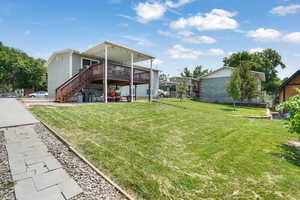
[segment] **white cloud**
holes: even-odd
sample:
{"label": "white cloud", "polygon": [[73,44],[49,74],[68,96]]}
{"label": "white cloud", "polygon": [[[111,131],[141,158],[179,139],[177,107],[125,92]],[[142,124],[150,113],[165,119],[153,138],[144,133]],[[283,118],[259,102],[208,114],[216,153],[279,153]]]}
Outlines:
{"label": "white cloud", "polygon": [[292,32],[294,33],[290,33],[286,35],[283,37],[283,41],[291,43],[300,43],[300,32]]}
{"label": "white cloud", "polygon": [[131,16],[122,14],[118,14],[115,16],[117,16],[127,19],[135,21],[135,18]]}
{"label": "white cloud", "polygon": [[158,34],[168,37],[180,39],[182,42],[196,44],[211,44],[216,43],[216,39],[213,38],[208,36],[197,36],[189,37],[195,34],[194,33],[190,31],[183,31],[176,33],[178,34],[174,33],[165,31],[157,30]]}
{"label": "white cloud", "polygon": [[151,42],[147,41],[138,41],[137,44],[141,46],[152,46],[153,44]]}
{"label": "white cloud", "polygon": [[175,45],[170,49],[167,51],[167,54],[173,59],[196,59],[201,55],[203,55],[204,54],[200,51],[189,48],[186,48],[182,46],[177,44],[178,45]]}
{"label": "white cloud", "polygon": [[158,34],[169,37],[173,37],[176,36],[172,33],[167,31],[158,30],[158,32],[157,30]]}
{"label": "white cloud", "polygon": [[200,57],[198,56],[221,56],[225,54],[225,53],[222,49],[214,48],[210,49],[206,51],[195,50],[195,49],[183,47],[183,46],[178,44],[176,45],[175,45],[170,49],[167,52],[167,54],[173,59],[196,59]]}
{"label": "white cloud", "polygon": [[266,49],[263,48],[253,48],[249,50],[249,53],[253,53],[262,52]]}
{"label": "white cloud", "polygon": [[135,37],[135,36],[126,35],[124,36],[120,36],[122,37],[129,40],[136,41],[138,45],[143,46],[152,46],[153,44],[149,41],[146,40],[142,38]]}
{"label": "white cloud", "polygon": [[238,52],[230,51],[232,52],[228,52],[228,56],[232,56],[231,55],[236,53]]}
{"label": "white cloud", "polygon": [[156,66],[164,63],[162,60],[156,59],[154,60],[153,61],[153,65]]}
{"label": "white cloud", "polygon": [[175,4],[173,1],[169,0],[167,0],[165,4],[167,7],[173,8],[177,8],[182,6],[188,3],[192,2],[192,0],[178,0]]}
{"label": "white cloud", "polygon": [[249,31],[247,34],[248,37],[253,38],[258,41],[274,41],[280,39],[282,35],[280,32],[274,29],[268,29],[260,28],[254,31]]}
{"label": "white cloud", "polygon": [[300,5],[299,4],[297,5],[282,6],[274,7],[270,12],[270,13],[281,16],[284,16],[289,14],[293,14],[297,13],[300,8]]}
{"label": "white cloud", "polygon": [[189,37],[182,38],[183,43],[184,42],[196,44],[200,44],[202,43],[207,44],[211,44],[216,43],[216,39],[213,38],[208,36],[195,36],[197,37],[193,37],[187,38]]}
{"label": "white cloud", "polygon": [[195,34],[191,31],[187,31],[189,30],[185,31],[178,32],[178,35],[182,36],[187,37],[194,35]]}
{"label": "white cloud", "polygon": [[300,32],[295,32],[284,34],[281,33],[281,32],[274,29],[268,29],[260,28],[258,29],[253,31],[249,31],[246,36],[254,39],[258,41],[262,41],[264,42],[268,41],[281,42],[285,42],[299,44],[300,42]]}
{"label": "white cloud", "polygon": [[30,30],[26,30],[24,33],[25,36],[27,36],[31,34],[31,31]]}
{"label": "white cloud", "polygon": [[234,29],[238,28],[239,25],[237,21],[232,18],[237,14],[235,13],[220,9],[213,9],[210,13],[202,14],[204,15],[198,14],[198,15],[186,18],[181,18],[176,21],[174,21],[170,23],[170,27],[173,29],[182,29],[188,27],[194,27],[198,29],[199,30],[221,30]]}
{"label": "white cloud", "polygon": [[206,55],[215,56],[221,56],[225,54],[225,53],[222,49],[218,49],[214,48],[215,49],[209,49],[206,54]]}
{"label": "white cloud", "polygon": [[160,19],[164,14],[166,11],[166,7],[158,2],[148,3],[150,2],[146,2],[144,3],[140,3],[134,7],[134,11],[135,10],[138,17],[138,21],[141,23],[147,23],[151,21]]}

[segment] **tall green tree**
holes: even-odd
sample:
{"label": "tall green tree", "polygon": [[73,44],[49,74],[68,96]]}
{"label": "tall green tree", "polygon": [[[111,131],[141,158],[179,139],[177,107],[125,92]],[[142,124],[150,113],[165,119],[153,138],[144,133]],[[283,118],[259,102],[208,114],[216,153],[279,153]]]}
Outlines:
{"label": "tall green tree", "polygon": [[238,67],[233,72],[231,76],[229,81],[226,86],[226,90],[233,100],[234,109],[235,111],[235,103],[236,101],[240,101],[241,97],[241,80]]}
{"label": "tall green tree", "polygon": [[159,82],[163,82],[168,81],[169,77],[167,74],[163,73],[161,73],[159,77]]}
{"label": "tall green tree", "polygon": [[185,81],[181,81],[180,83],[176,85],[176,92],[178,96],[182,101],[183,98],[185,94],[186,96],[187,90],[188,90],[187,85]]}
{"label": "tall green tree", "polygon": [[195,67],[193,71],[192,72],[189,68],[185,67],[187,68],[184,68],[184,70],[181,74],[181,77],[188,77],[195,78],[199,78],[209,73],[210,71],[207,69],[203,69],[203,66],[199,65]]}
{"label": "tall green tree", "polygon": [[183,72],[181,73],[181,77],[193,77],[193,73],[186,67],[185,67]]}
{"label": "tall green tree", "polygon": [[258,95],[257,84],[257,80],[256,78],[250,70],[253,66],[252,67],[253,63],[245,61],[246,62],[242,62],[238,69],[237,68],[241,82],[240,87],[241,94],[240,97],[241,101],[247,100],[249,101],[255,97],[259,96]]}
{"label": "tall green tree", "polygon": [[278,70],[279,68],[283,69],[287,66],[283,63],[282,58],[278,52],[272,49],[266,49],[262,52],[250,53],[245,51],[241,52],[235,53],[228,57],[223,59],[224,66],[235,67],[239,67],[241,62],[246,62],[251,63],[251,70],[257,71],[265,73],[266,79],[266,80],[262,85],[264,90],[269,94],[274,94],[278,87],[280,83],[280,79],[278,77]]}
{"label": "tall green tree", "polygon": [[25,88],[41,89],[45,89],[46,84],[46,73],[45,60],[39,59],[35,59],[29,56],[25,53],[17,49],[8,47],[4,45],[0,42],[0,88],[4,88],[8,86],[12,89]]}
{"label": "tall green tree", "polygon": [[204,68],[200,65],[199,65],[197,66],[196,66],[193,72],[193,78],[199,78],[209,73],[209,70],[207,69],[202,69]]}

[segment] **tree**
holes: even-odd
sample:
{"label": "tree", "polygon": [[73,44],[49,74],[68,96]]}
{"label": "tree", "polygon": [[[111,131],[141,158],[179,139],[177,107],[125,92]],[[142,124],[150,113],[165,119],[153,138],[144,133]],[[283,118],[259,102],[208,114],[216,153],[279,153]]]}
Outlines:
{"label": "tree", "polygon": [[187,86],[185,81],[181,81],[180,83],[176,85],[176,92],[179,98],[182,100],[184,95],[187,93]]}
{"label": "tree", "polygon": [[17,49],[4,46],[0,41],[0,87],[5,88],[10,87],[10,89],[26,88],[41,89],[45,89],[46,85],[45,86],[46,80],[46,73],[45,60],[39,59],[35,59],[29,56],[25,53]]}
{"label": "tree", "polygon": [[163,73],[161,73],[159,77],[159,82],[164,82],[168,81],[169,78],[167,77],[169,76]]}
{"label": "tree", "polygon": [[[297,96],[290,97],[289,100],[277,106],[276,108],[278,111],[282,111],[287,110],[289,113],[287,120],[287,124],[290,132],[295,133],[297,133],[299,136],[299,140],[300,138],[300,95],[295,95]],[[299,88],[297,91],[300,92]]]}
{"label": "tree", "polygon": [[258,96],[257,83],[256,77],[252,74],[250,70],[252,67],[252,63],[250,62],[244,61],[246,62],[242,62],[240,66],[237,69],[241,81],[240,88],[241,93],[240,96],[241,101],[247,100],[249,101],[255,97]]}
{"label": "tree", "polygon": [[246,61],[242,62],[241,62],[240,66],[234,69],[234,70],[230,78],[230,80],[226,87],[226,90],[231,97],[233,98],[234,102],[238,100],[243,101],[247,100],[250,101],[255,97],[258,96],[257,83],[256,77],[254,76],[250,70],[252,63]]}
{"label": "tree", "polygon": [[199,78],[209,73],[210,71],[207,69],[202,69],[204,68],[200,65],[199,65],[195,67],[192,73],[190,69],[186,67],[185,69],[184,67],[184,71],[181,73],[181,77],[188,77],[195,78]]}
{"label": "tree", "polygon": [[281,82],[282,83],[283,83],[289,79],[289,77],[286,77],[282,79]]}
{"label": "tree", "polygon": [[230,96],[231,96],[233,100],[234,109],[235,111],[235,102],[240,100],[241,98],[241,79],[240,77],[238,68],[234,70],[231,76],[229,81],[226,86],[226,90]]}
{"label": "tree", "polygon": [[193,78],[199,78],[209,73],[209,70],[208,69],[204,69],[203,71],[203,67],[200,65],[198,66],[196,66],[193,72]]}
{"label": "tree", "polygon": [[186,67],[185,67],[183,72],[181,73],[181,77],[193,77],[193,75],[190,70]]}
{"label": "tree", "polygon": [[250,53],[245,51],[241,52],[235,53],[228,57],[223,59],[224,66],[234,67],[238,67],[239,66],[241,62],[247,62],[251,63],[251,70],[257,71],[265,73],[266,79],[266,80],[262,85],[264,90],[269,94],[274,94],[280,83],[280,79],[278,77],[278,67],[282,68],[282,69],[286,67],[282,60],[282,58],[277,51],[270,49],[266,49],[262,52]]}

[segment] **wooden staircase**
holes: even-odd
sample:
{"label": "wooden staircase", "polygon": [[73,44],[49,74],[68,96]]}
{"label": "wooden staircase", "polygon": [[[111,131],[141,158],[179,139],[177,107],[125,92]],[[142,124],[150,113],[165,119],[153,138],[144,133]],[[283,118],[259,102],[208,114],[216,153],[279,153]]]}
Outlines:
{"label": "wooden staircase", "polygon": [[83,70],[76,74],[59,86],[56,90],[55,100],[58,102],[63,103],[65,102],[76,93],[78,92],[84,87],[88,84],[92,82],[105,74],[103,73],[104,67],[103,69],[103,64],[95,64]]}

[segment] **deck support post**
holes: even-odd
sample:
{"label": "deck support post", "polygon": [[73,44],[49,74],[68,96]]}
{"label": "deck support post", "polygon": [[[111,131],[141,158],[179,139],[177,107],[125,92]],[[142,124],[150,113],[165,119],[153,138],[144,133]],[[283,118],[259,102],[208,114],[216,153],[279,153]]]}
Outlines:
{"label": "deck support post", "polygon": [[135,83],[135,91],[134,89],[135,93],[135,102],[137,99],[137,85]]}
{"label": "deck support post", "polygon": [[108,63],[108,48],[106,44],[105,46],[105,60],[104,75],[104,102],[107,103],[107,89],[108,91],[107,83],[107,79]]}
{"label": "deck support post", "polygon": [[152,100],[152,71],[153,59],[150,59],[150,73],[149,88],[149,101],[151,104]]}
{"label": "deck support post", "polygon": [[130,81],[130,99],[132,103],[133,101],[133,66],[134,60],[133,53],[131,53],[131,66]]}

